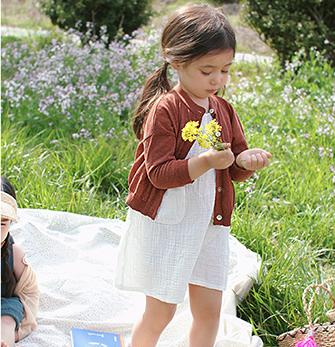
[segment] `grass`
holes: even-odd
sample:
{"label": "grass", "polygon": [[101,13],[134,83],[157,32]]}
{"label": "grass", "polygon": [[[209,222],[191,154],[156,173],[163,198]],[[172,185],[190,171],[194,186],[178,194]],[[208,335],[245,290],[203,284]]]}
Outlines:
{"label": "grass", "polygon": [[135,143],[122,134],[116,134],[117,139],[110,143],[101,137],[93,141],[82,141],[76,142],[65,139],[52,140],[56,134],[52,132],[45,136],[45,130],[32,135],[28,128],[17,129],[5,121],[2,126],[2,169],[4,174],[10,178],[18,189],[20,198],[20,208],[47,208],[51,210],[60,210],[95,216],[125,219],[125,199],[127,187],[127,176],[131,165],[129,153],[134,151]]}
{"label": "grass", "polygon": [[[333,86],[334,70],[315,52],[309,62],[301,55],[286,71],[282,71],[277,63],[270,65],[250,63],[235,63],[232,69],[232,80],[225,96],[236,108],[243,124],[250,147],[262,147],[272,152],[273,158],[271,166],[255,175],[245,183],[236,184],[236,209],[233,220],[232,232],[243,244],[262,256],[263,266],[259,280],[239,309],[239,315],[254,325],[254,333],[262,337],[266,346],[276,346],[275,336],[290,329],[307,323],[301,300],[303,290],[307,284],[335,275],[335,216],[335,172],[334,163],[335,141],[335,125],[333,113]],[[25,84],[23,77],[25,72],[36,73],[28,64],[33,64],[37,52],[44,50],[49,53],[47,61],[55,61],[55,65],[46,65],[46,69],[56,69],[63,66],[56,55],[57,47],[50,48],[48,41],[35,45],[8,39],[3,61],[3,106],[1,147],[2,173],[8,177],[17,188],[19,207],[42,208],[67,211],[100,217],[125,219],[126,213],[127,176],[133,160],[136,141],[129,124],[130,111],[125,112],[123,119],[119,120],[119,114],[105,107],[101,113],[107,128],[96,127],[91,119],[95,116],[93,100],[92,109],[84,107],[81,115],[82,121],[89,120],[95,129],[91,129],[93,136],[86,138],[74,138],[70,135],[81,127],[75,122],[69,126],[70,120],[60,111],[52,110],[48,117],[38,110],[38,101],[47,96],[42,93],[43,85],[34,92],[27,87],[32,78]],[[147,51],[143,48],[135,55],[140,64],[128,67],[136,72],[145,64],[154,63],[154,48],[149,47]],[[26,87],[26,100],[10,103],[17,96],[16,89],[13,95],[7,93],[9,81],[13,81],[19,72],[18,84]],[[115,91],[122,96],[129,94],[133,81],[127,79],[127,69],[113,67],[113,74],[121,74],[117,83],[126,82],[128,87],[124,91],[121,87]],[[329,305],[320,297],[314,311],[314,317],[319,317],[320,321],[326,320],[324,313]],[[74,52],[87,58],[87,69],[100,57],[83,49]],[[103,68],[96,73],[98,83],[108,83],[109,71]],[[106,136],[106,129],[113,125],[116,129],[112,136]],[[82,85],[73,83],[79,97],[83,92]],[[65,80],[59,79],[51,85],[53,91]],[[58,119],[57,128],[49,126],[52,119]],[[46,76],[48,71],[40,70],[41,77]],[[75,64],[63,65],[74,70]],[[39,68],[44,66],[40,57]],[[139,76],[148,72],[138,72]]]}
{"label": "grass", "polygon": [[38,7],[36,0],[3,0],[1,4],[1,24],[4,26],[11,26],[20,28],[31,29],[41,29],[50,30],[54,28],[49,18],[41,13]]}
{"label": "grass", "polygon": [[[249,142],[252,146],[264,147],[273,153],[273,164],[254,181],[246,182],[248,194],[239,186],[237,196],[238,206],[233,225],[233,231],[241,241],[251,249],[262,255],[264,270],[261,275],[259,284],[255,286],[249,297],[240,308],[240,314],[244,319],[253,321],[257,332],[271,346],[275,346],[274,336],[307,323],[301,300],[302,291],[308,283],[320,281],[326,277],[334,277],[335,222],[334,209],[335,205],[334,152],[335,147],[334,136],[335,124],[331,114],[331,100],[324,102],[332,93],[330,80],[316,79],[312,77],[320,74],[334,76],[334,71],[328,66],[326,73],[316,62],[305,63],[300,66],[299,74],[269,72],[260,67],[238,67],[240,82],[246,72],[248,83],[243,85],[243,90],[230,90],[231,97],[239,93],[243,100],[243,94],[249,96],[236,105],[247,131]],[[324,300],[320,299],[314,311],[314,316],[326,322]],[[326,123],[329,127],[329,133],[319,131]],[[286,102],[286,90],[290,96]],[[322,151],[327,148],[327,155]]]}

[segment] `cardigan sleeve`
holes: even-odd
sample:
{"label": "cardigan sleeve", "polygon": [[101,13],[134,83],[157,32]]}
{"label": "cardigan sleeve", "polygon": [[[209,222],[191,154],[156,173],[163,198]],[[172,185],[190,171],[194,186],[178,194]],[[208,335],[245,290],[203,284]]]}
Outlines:
{"label": "cardigan sleeve", "polygon": [[178,128],[177,124],[178,118],[177,111],[173,112],[166,104],[162,105],[158,104],[149,115],[144,127],[144,133],[143,140],[145,164],[149,180],[157,189],[168,189],[183,186],[193,182],[189,175],[188,164],[188,159],[176,159],[175,155],[177,142]]}
{"label": "cardigan sleeve", "polygon": [[24,307],[24,317],[22,321],[16,334],[16,341],[20,340],[29,335],[32,331],[36,329],[37,325],[36,319],[39,303],[39,291],[37,279],[36,275],[31,266],[27,263],[25,263],[25,268],[17,284],[15,289],[14,294],[19,297]]}
{"label": "cardigan sleeve", "polygon": [[230,166],[229,170],[232,180],[242,182],[249,178],[255,171],[246,170],[240,167],[236,163],[236,157],[242,152],[248,148],[243,129],[242,125],[234,109],[231,106],[231,114],[232,138],[231,149],[234,154],[235,158],[234,163]]}

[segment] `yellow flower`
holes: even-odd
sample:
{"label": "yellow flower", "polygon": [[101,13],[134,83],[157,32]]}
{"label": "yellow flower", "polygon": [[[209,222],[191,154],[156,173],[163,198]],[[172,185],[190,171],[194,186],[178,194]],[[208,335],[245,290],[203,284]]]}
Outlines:
{"label": "yellow flower", "polygon": [[218,133],[222,134],[221,133],[222,128],[216,120],[215,119],[211,121],[205,126],[206,132],[208,134],[211,136],[214,136],[218,137],[221,135],[217,136],[217,132]]}
{"label": "yellow flower", "polygon": [[207,135],[202,133],[200,133],[197,139],[197,141],[200,147],[208,149],[211,148],[211,144],[209,140]]}
{"label": "yellow flower", "polygon": [[218,150],[224,150],[225,148],[222,142],[221,136],[221,132],[222,128],[216,120],[211,120],[205,127],[205,131],[199,128],[199,121],[189,121],[182,130],[182,140],[187,141],[194,142],[196,139],[200,147],[208,149],[211,148]]}
{"label": "yellow flower", "polygon": [[198,135],[199,135],[199,122],[197,121],[189,121],[182,130],[182,139],[185,141],[189,141],[191,142],[196,140]]}

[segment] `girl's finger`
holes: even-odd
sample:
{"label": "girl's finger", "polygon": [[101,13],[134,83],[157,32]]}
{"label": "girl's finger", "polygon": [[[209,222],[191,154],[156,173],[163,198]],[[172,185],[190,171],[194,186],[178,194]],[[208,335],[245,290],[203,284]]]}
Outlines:
{"label": "girl's finger", "polygon": [[256,167],[255,169],[257,170],[261,168],[262,166],[263,161],[262,157],[258,154],[256,154],[256,160],[257,158]]}
{"label": "girl's finger", "polygon": [[261,149],[258,149],[257,147],[256,152],[257,153],[265,154],[268,158],[271,158],[272,156],[273,155],[269,152],[265,150]]}
{"label": "girl's finger", "polygon": [[263,163],[263,167],[268,166],[269,165],[269,161],[268,156],[264,153],[262,153]]}
{"label": "girl's finger", "polygon": [[243,167],[247,169],[247,170],[251,170],[250,166],[251,166],[250,156],[247,156],[246,159],[241,160],[243,164]]}
{"label": "girl's finger", "polygon": [[257,168],[257,159],[256,155],[252,154],[250,158],[251,160],[251,170],[256,170]]}
{"label": "girl's finger", "polygon": [[264,167],[270,166],[269,165],[270,163],[267,157],[264,159]]}

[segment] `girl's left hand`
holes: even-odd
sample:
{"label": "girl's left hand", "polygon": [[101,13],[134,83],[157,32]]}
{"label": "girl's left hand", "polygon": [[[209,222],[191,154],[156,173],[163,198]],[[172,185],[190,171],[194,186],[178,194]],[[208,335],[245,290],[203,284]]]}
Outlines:
{"label": "girl's left hand", "polygon": [[272,154],[262,149],[256,148],[252,149],[249,149],[242,152],[236,157],[236,162],[238,166],[247,170],[249,170],[253,171],[261,169],[269,165],[269,160],[272,156]]}

